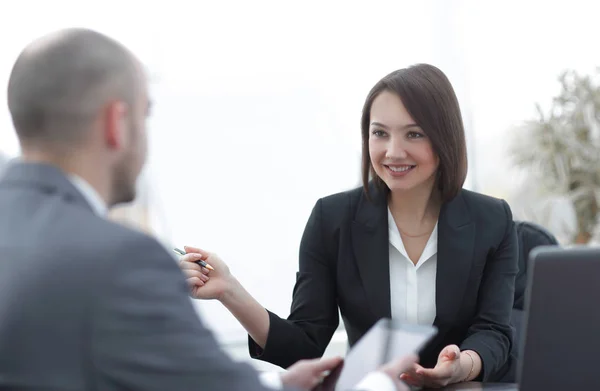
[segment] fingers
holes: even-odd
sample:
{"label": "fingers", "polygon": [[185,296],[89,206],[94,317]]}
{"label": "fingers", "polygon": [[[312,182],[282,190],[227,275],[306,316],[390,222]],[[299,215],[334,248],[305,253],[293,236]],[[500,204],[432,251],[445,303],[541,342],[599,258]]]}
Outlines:
{"label": "fingers", "polygon": [[343,360],[341,357],[332,357],[334,358],[305,360],[301,360],[292,365],[282,376],[282,381],[284,385],[296,387],[302,389],[309,390],[313,389],[322,382],[328,371],[330,371],[337,367]]}
{"label": "fingers", "polygon": [[333,358],[319,359],[315,360],[313,363],[313,370],[318,373],[332,370],[340,364],[343,360],[341,357],[331,357]]}
{"label": "fingers", "polygon": [[447,373],[446,372],[441,370],[437,367],[429,369],[427,368],[421,368],[416,371],[417,375],[431,379],[435,380],[439,380],[443,379],[447,377]]}
{"label": "fingers", "polygon": [[205,283],[199,278],[197,277],[192,277],[187,279],[186,280],[187,284],[192,288],[200,286],[204,286]]}
{"label": "fingers", "polygon": [[415,362],[418,360],[418,356],[414,355],[409,355],[396,360],[391,363],[391,367],[396,373],[400,374],[408,371],[414,367],[421,367]]}
{"label": "fingers", "polygon": [[451,362],[447,361],[443,363],[438,363],[435,367],[430,369],[426,368],[420,368],[416,370],[417,375],[423,379],[425,385],[431,387],[432,385],[437,386],[442,386],[447,385],[450,380],[460,364],[456,361]]}
{"label": "fingers", "polygon": [[[187,262],[183,261],[182,263],[181,261],[179,265],[181,270],[188,275],[188,272],[197,272],[208,276],[210,272],[211,271],[206,268],[202,267],[195,263],[191,262]],[[197,274],[191,273],[189,275],[195,275]]]}
{"label": "fingers", "polygon": [[189,270],[201,272],[202,271],[202,267],[194,262],[180,261],[179,265],[182,270]]}
{"label": "fingers", "polygon": [[210,271],[207,269],[193,262],[181,261],[180,260],[179,266],[181,270],[185,272],[189,271],[193,271],[208,275]]}
{"label": "fingers", "polygon": [[202,259],[202,255],[198,254],[191,253],[180,257],[179,264],[180,268],[185,271],[188,270],[197,271],[207,275],[209,274],[210,270],[197,264],[196,262]]}
{"label": "fingers", "polygon": [[201,281],[206,282],[210,279],[208,276],[201,272],[196,270],[184,270],[184,273],[188,279],[191,278],[199,278]]}
{"label": "fingers", "polygon": [[400,377],[400,379],[413,386],[419,386],[419,387],[423,386],[424,382],[423,376],[417,372],[423,368],[420,364],[414,363],[411,367],[404,372]]}
{"label": "fingers", "polygon": [[215,267],[222,272],[224,268],[227,269],[226,265],[223,262],[218,256],[217,254],[206,251],[196,247],[184,246],[184,248],[187,253],[185,256],[195,256],[194,261],[200,261],[198,260],[206,261],[211,267]]}
{"label": "fingers", "polygon": [[431,387],[439,387],[447,385],[453,374],[460,364],[461,361],[447,358],[449,356],[453,357],[456,352],[455,348],[458,348],[454,345],[450,345],[440,352],[438,363],[434,368],[425,368],[417,364],[414,365],[414,372],[407,372],[405,377],[401,376],[401,379],[407,378],[406,382],[412,385]]}
{"label": "fingers", "polygon": [[184,246],[184,251],[185,249],[186,253],[194,253],[201,254],[203,257],[204,260],[210,256],[210,253],[206,251],[196,247],[186,246]]}
{"label": "fingers", "polygon": [[418,375],[414,374],[409,374],[405,373],[400,376],[400,380],[404,381],[408,385],[417,387],[421,387],[425,384],[424,383],[423,379]]}
{"label": "fingers", "polygon": [[400,379],[414,386],[420,386],[422,383],[415,372],[415,368],[420,367],[416,363],[418,356],[414,355],[409,355],[390,362],[381,367],[380,371],[388,375],[393,380],[396,382]]}
{"label": "fingers", "polygon": [[[179,258],[180,262],[190,263],[195,264],[195,262],[205,259],[203,258],[205,257],[201,254],[195,253],[189,253],[185,255],[184,255]],[[201,266],[197,265],[195,265],[199,267]]]}
{"label": "fingers", "polygon": [[460,348],[456,345],[447,345],[440,353],[439,358],[442,359],[444,358],[448,360],[455,360],[460,358]]}

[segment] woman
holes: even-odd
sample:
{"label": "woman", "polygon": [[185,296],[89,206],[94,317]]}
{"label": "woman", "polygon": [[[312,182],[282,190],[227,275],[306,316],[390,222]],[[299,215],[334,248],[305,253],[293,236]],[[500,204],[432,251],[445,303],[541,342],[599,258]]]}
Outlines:
{"label": "woman", "polygon": [[[251,356],[287,368],[300,359],[321,357],[338,325],[338,307],[344,321],[351,346],[379,319],[389,317],[410,323],[435,325],[440,332],[420,354],[420,365],[402,376],[409,384],[433,387],[469,380],[492,381],[500,378],[512,344],[510,319],[517,268],[517,239],[510,209],[506,202],[462,189],[467,170],[466,142],[459,105],[451,84],[440,70],[430,65],[420,64],[388,74],[373,87],[365,102],[361,121],[363,153],[362,173],[364,187],[320,199],[314,207],[301,241],[297,279],[290,316],[285,320],[266,310],[239,284],[219,258],[191,247],[181,263],[197,298],[216,298],[224,304],[248,331]],[[207,258],[216,270],[209,273],[188,260]]]}

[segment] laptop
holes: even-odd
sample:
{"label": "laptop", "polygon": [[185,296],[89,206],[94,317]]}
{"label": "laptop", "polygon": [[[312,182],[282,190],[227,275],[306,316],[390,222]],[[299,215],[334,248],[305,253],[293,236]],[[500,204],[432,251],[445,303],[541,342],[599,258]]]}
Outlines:
{"label": "laptop", "polygon": [[528,281],[525,302],[525,314],[518,372],[518,386],[505,384],[456,384],[446,390],[544,391],[549,390],[600,390],[600,368],[597,364],[600,360],[600,307],[597,303],[600,299],[600,247],[579,247],[563,248],[556,246],[541,246],[533,249],[529,256]]}
{"label": "laptop", "polygon": [[518,375],[520,391],[565,390],[600,390],[600,368],[597,364],[600,357],[600,309],[598,303],[600,296],[600,247],[582,247],[561,248],[556,246],[543,246],[534,249],[529,256],[529,280],[527,286],[523,341],[521,348],[520,368]]}
{"label": "laptop", "polygon": [[563,248],[556,246],[540,246],[532,250],[529,257],[528,274],[522,342],[518,373],[518,386],[506,384],[458,384],[445,388],[445,390],[512,391],[583,390],[600,390],[600,368],[597,364],[600,360],[600,307],[597,303],[600,299],[600,247],[579,247]]}

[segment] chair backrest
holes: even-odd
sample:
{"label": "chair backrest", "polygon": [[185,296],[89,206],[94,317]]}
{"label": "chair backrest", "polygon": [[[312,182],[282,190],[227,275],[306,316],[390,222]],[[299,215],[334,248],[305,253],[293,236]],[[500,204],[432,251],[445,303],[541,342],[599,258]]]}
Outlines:
{"label": "chair backrest", "polygon": [[509,358],[504,368],[503,373],[497,380],[501,382],[515,382],[516,378],[520,353],[520,348],[522,344],[524,311],[523,310],[528,279],[528,261],[530,252],[535,248],[541,246],[550,246],[559,244],[555,237],[547,230],[541,226],[531,222],[521,221],[515,221],[515,224],[518,238],[519,252],[518,262],[519,270],[515,282],[515,291],[513,307],[511,315],[511,324],[514,328],[513,343]]}
{"label": "chair backrest", "polygon": [[518,238],[519,252],[519,257],[518,261],[519,269],[516,280],[514,302],[513,308],[522,310],[524,304],[525,290],[527,282],[527,273],[528,261],[531,250],[539,246],[560,245],[555,236],[542,226],[531,222],[523,221],[515,221],[515,224]]}

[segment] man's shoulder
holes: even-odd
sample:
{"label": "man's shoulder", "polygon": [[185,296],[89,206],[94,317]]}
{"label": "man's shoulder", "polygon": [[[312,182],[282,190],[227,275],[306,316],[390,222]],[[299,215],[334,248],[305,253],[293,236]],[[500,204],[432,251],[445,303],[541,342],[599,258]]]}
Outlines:
{"label": "man's shoulder", "polygon": [[90,236],[90,247],[94,247],[98,251],[102,251],[106,253],[110,253],[116,256],[134,256],[137,254],[146,256],[150,253],[158,256],[157,252],[167,254],[166,249],[157,239],[142,231],[134,228],[129,227],[118,222],[102,218],[98,218],[89,224],[89,232],[85,234]]}
{"label": "man's shoulder", "polygon": [[76,258],[83,264],[87,264],[90,270],[97,270],[97,266],[93,266],[89,264],[100,263],[102,270],[115,269],[119,270],[129,265],[141,263],[151,264],[153,259],[162,259],[175,260],[159,241],[146,233],[109,219],[98,216],[83,208],[65,208],[62,221],[56,221],[56,231],[40,242],[48,249],[47,256],[58,263],[69,263]]}

